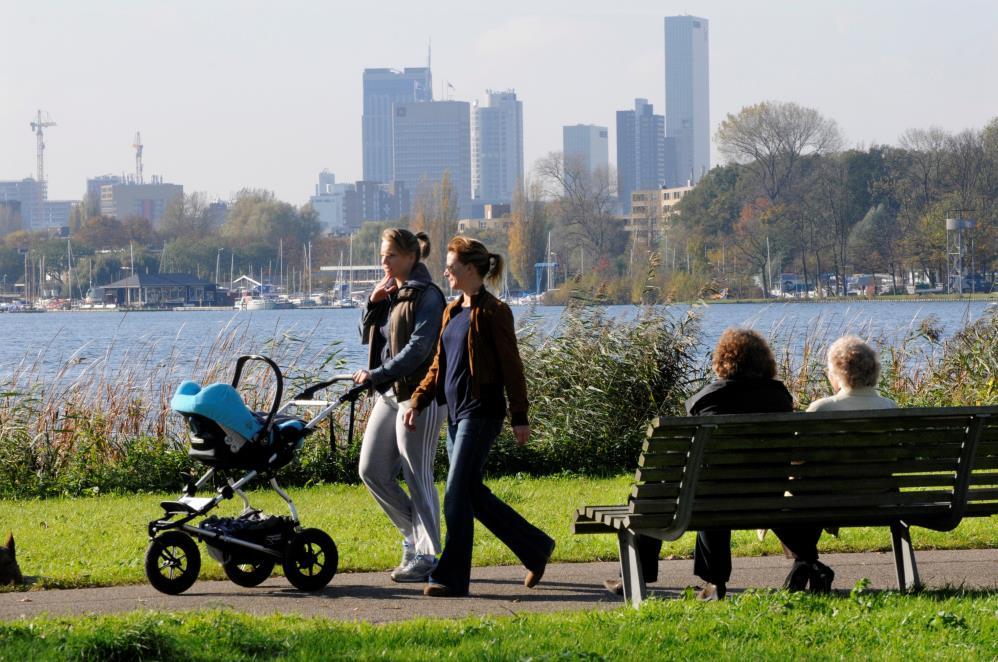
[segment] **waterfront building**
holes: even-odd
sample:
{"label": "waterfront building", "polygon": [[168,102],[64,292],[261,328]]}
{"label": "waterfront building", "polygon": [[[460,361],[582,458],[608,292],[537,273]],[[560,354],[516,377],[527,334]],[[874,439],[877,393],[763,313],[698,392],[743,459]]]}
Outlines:
{"label": "waterfront building", "polygon": [[394,166],[395,182],[401,182],[410,192],[442,181],[445,171],[449,176],[457,202],[459,215],[468,215],[470,210],[471,186],[470,115],[470,103],[461,101],[433,101],[396,104],[394,119]]}
{"label": "waterfront building", "polygon": [[672,215],[678,212],[673,208],[694,187],[688,186],[632,191],[630,211],[624,230],[630,234],[632,242],[650,249],[658,247]]}
{"label": "waterfront building", "polygon": [[523,152],[523,122],[522,101],[518,100],[514,90],[500,91],[488,90],[487,106],[480,106],[476,103],[471,114],[472,184],[472,196],[475,200],[496,203],[510,203],[518,180],[522,180],[524,167]]}
{"label": "waterfront building", "polygon": [[112,303],[126,307],[151,307],[156,308],[178,306],[202,306],[213,305],[216,300],[216,284],[186,273],[168,273],[150,274],[138,273],[104,286],[104,303]]}
{"label": "waterfront building", "polygon": [[710,168],[709,64],[709,24],[707,19],[691,16],[671,16],[665,18],[665,132],[670,148],[668,185],[673,186],[686,183],[696,184]]}
{"label": "waterfront building", "polygon": [[370,68],[363,71],[362,159],[363,163],[363,180],[384,183],[394,180],[394,157],[393,120],[396,104],[432,101],[432,77],[429,67],[406,68],[401,71],[385,68]]}
{"label": "waterfront building", "polygon": [[100,211],[101,215],[113,217],[122,220],[135,216],[144,218],[155,224],[161,219],[170,204],[183,198],[183,185],[164,183],[158,176],[154,176],[151,184],[138,184],[131,181],[105,184],[101,185]]}
{"label": "waterfront building", "polygon": [[504,233],[508,232],[512,223],[510,204],[483,204],[480,211],[476,208],[472,218],[458,219],[458,232],[496,230]]}
{"label": "waterfront building", "polygon": [[590,173],[594,173],[599,169],[608,170],[609,166],[608,149],[608,127],[593,125],[577,124],[563,127],[563,156],[566,166],[570,163],[577,163]]}
{"label": "waterfront building", "polygon": [[646,99],[637,98],[634,110],[620,111],[616,112],[617,138],[617,168],[618,194],[623,213],[630,213],[631,191],[658,189],[665,183],[665,136],[664,129],[665,121],[663,116],[654,114],[652,105]]}

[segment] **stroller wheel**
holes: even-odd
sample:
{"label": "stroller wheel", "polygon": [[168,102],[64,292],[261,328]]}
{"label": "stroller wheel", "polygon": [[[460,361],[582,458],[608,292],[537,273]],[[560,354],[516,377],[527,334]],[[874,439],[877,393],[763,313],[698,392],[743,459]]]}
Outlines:
{"label": "stroller wheel", "polygon": [[326,586],[336,573],[338,562],[338,556],[335,542],[321,529],[309,528],[297,533],[289,542],[282,565],[286,577],[293,586],[304,591],[317,591]]}
{"label": "stroller wheel", "polygon": [[188,535],[180,531],[173,530],[162,533],[154,538],[148,546],[145,557],[145,568],[147,577],[154,588],[163,593],[173,595],[182,593],[193,585],[199,574],[201,562],[199,549],[195,541]]}
{"label": "stroller wheel", "polygon": [[271,574],[275,565],[275,561],[270,559],[248,560],[231,559],[223,563],[223,569],[229,580],[240,586],[250,588],[257,586],[267,579]]}

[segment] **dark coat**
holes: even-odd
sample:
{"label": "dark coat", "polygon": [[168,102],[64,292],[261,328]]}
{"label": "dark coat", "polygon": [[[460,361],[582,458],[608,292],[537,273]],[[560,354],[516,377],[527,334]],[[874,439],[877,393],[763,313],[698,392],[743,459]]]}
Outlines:
{"label": "dark coat", "polygon": [[793,410],[793,398],[783,383],[774,379],[719,379],[709,384],[685,402],[687,411],[691,415],[708,415],[779,412],[789,412]]}

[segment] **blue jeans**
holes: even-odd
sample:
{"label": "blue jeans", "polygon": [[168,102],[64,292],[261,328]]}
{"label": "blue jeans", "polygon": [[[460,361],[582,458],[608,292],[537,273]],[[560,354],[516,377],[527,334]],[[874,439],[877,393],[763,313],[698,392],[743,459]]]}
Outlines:
{"label": "blue jeans", "polygon": [[444,585],[456,594],[467,594],[470,580],[475,517],[515,554],[529,571],[539,570],[546,563],[554,541],[542,531],[528,522],[507,504],[495,496],[483,482],[483,471],[489,452],[503,425],[503,419],[464,419],[455,423],[448,421],[447,451],[450,464],[444,499],[444,513],[447,530],[443,553],[429,581]]}

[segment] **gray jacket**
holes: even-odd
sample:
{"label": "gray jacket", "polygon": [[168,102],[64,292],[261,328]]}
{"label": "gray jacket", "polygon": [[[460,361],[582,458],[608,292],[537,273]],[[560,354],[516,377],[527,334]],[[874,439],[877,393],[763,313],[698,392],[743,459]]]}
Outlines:
{"label": "gray jacket", "polygon": [[[441,327],[442,315],[445,304],[443,293],[432,282],[426,266],[418,262],[409,277],[398,291],[385,300],[374,304],[368,300],[362,313],[360,328],[363,343],[369,345],[369,367],[372,385],[380,392],[385,394],[391,387],[400,401],[407,400],[424,375],[432,360]],[[385,338],[379,330],[389,322],[391,338]]]}

